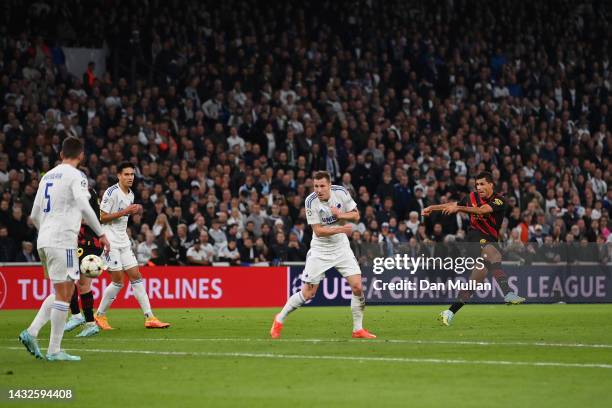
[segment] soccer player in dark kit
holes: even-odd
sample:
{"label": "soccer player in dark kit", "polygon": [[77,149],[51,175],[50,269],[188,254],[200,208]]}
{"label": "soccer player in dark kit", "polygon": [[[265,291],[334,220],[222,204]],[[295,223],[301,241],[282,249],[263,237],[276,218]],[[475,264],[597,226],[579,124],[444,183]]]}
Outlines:
{"label": "soccer player in dark kit", "polygon": [[[506,206],[505,199],[494,191],[494,184],[492,175],[488,172],[481,172],[476,178],[476,192],[472,192],[459,202],[454,202],[426,207],[422,212],[422,216],[428,216],[435,211],[441,211],[447,215],[455,214],[459,212],[469,214],[470,222],[466,236],[466,240],[469,246],[475,248],[469,248],[469,256],[483,258],[484,268],[473,268],[469,279],[478,283],[483,281],[490,271],[504,293],[504,301],[509,304],[519,304],[524,302],[525,298],[520,297],[509,288],[507,276],[501,268],[502,255],[497,244],[500,238],[499,231],[504,217]],[[473,290],[460,290],[457,301],[446,310],[440,313],[439,319],[443,325],[449,326],[454,316],[469,299],[473,295]]]}
{"label": "soccer player in dark kit", "polygon": [[[70,307],[72,315],[65,325],[65,331],[71,331],[80,326],[85,325],[83,329],[76,337],[87,337],[95,335],[99,333],[100,329],[95,322],[93,309],[94,303],[93,294],[91,290],[91,278],[81,274],[79,281],[74,292],[70,303]],[[98,240],[96,235],[87,224],[82,223],[78,237],[78,248],[77,252],[80,261],[88,255],[100,255],[102,248]],[[89,191],[91,196],[90,204],[96,214],[99,216],[100,212],[100,205],[98,195],[94,189],[90,187]],[[81,300],[81,307],[79,307],[79,295]]]}

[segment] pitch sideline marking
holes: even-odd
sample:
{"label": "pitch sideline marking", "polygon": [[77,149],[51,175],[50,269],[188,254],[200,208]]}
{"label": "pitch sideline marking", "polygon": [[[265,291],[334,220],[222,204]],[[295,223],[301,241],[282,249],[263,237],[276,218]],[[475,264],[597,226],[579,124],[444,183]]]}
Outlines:
{"label": "pitch sideline marking", "polygon": [[[364,356],[360,357],[348,356],[320,355],[306,355],[259,353],[233,352],[191,352],[169,351],[135,350],[86,349],[81,349],[75,348],[66,350],[73,351],[97,353],[132,354],[186,356],[217,357],[231,357],[279,359],[332,360],[366,362],[386,362],[409,363],[442,364],[490,365],[521,366],[546,367],[583,368],[595,368],[612,369],[612,364],[594,363],[565,363],[561,362],[523,361],[486,360],[442,359],[420,358],[388,357],[370,357]],[[4,347],[5,349],[16,350],[23,350],[23,347]]]}
{"label": "pitch sideline marking", "polygon": [[[338,343],[342,342],[353,343],[392,343],[426,345],[434,344],[447,345],[465,345],[488,346],[524,346],[547,347],[591,348],[612,348],[612,344],[567,343],[531,342],[505,342],[483,341],[473,341],[467,340],[463,341],[447,340],[420,340],[398,339],[370,339],[366,341],[362,340],[348,339],[280,339],[273,340],[262,338],[112,338],[111,341],[131,342],[135,341],[150,342],[176,341],[191,342],[271,342],[322,343]],[[62,341],[78,341],[84,339],[76,338],[68,338],[64,337]],[[99,336],[85,341],[102,339]],[[0,340],[13,341],[13,338],[4,338]]]}

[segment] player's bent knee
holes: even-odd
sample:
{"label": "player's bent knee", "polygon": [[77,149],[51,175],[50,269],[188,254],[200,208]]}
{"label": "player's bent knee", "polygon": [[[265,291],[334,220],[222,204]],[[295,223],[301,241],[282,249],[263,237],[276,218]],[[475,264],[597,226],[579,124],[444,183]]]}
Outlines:
{"label": "player's bent knee", "polygon": [[139,270],[138,266],[135,266],[125,270],[126,273],[131,281],[142,279],[142,276]]}
{"label": "player's bent knee", "polygon": [[91,291],[91,279],[86,277],[81,277],[81,280],[79,281],[78,288],[80,294],[82,294],[87,293]]}
{"label": "player's bent knee", "polygon": [[318,285],[307,283],[305,283],[302,288],[302,295],[306,301],[310,300],[310,299],[314,298],[315,295],[318,287]]}
{"label": "player's bent knee", "polygon": [[363,294],[363,290],[361,282],[358,283],[351,286],[352,292],[355,296],[360,296]]}
{"label": "player's bent knee", "polygon": [[482,253],[485,259],[486,264],[487,263],[493,263],[500,262],[501,260],[501,256],[500,252],[494,247],[492,246],[488,246],[483,249]]}

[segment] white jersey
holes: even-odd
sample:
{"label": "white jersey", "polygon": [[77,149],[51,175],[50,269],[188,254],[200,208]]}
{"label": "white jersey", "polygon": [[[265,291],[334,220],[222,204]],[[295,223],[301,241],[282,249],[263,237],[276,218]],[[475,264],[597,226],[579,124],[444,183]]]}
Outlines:
{"label": "white jersey", "polygon": [[[123,210],[134,203],[134,194],[130,189],[126,195],[122,190],[117,183],[107,189],[104,194],[100,206],[100,210],[108,214],[116,213]],[[112,248],[119,248],[130,247],[131,243],[127,233],[129,214],[115,219],[107,223],[102,224],[103,230],[109,240]]]}
{"label": "white jersey", "polygon": [[34,203],[34,208],[40,208],[39,229],[37,243],[37,248],[53,248],[72,249],[78,247],[78,236],[82,219],[82,214],[77,204],[77,199],[83,196],[87,201],[91,198],[88,189],[88,182],[85,174],[69,164],[60,164],[45,174],[39,184]]}
{"label": "white jersey", "polygon": [[[321,224],[325,226],[338,226],[342,225],[337,218],[332,215],[331,206],[338,208],[342,212],[348,212],[354,210],[357,206],[350,194],[343,186],[331,185],[330,199],[326,202],[320,201],[315,192],[311,194],[306,198],[305,205],[308,225]],[[324,237],[319,237],[314,233],[311,242],[311,248],[320,253],[329,254],[338,253],[339,250],[344,251],[351,251],[347,235],[343,233]]]}

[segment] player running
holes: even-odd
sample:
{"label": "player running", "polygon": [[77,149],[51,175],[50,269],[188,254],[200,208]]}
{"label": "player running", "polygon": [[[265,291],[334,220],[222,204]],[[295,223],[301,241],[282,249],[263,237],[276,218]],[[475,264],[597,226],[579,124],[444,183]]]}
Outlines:
{"label": "player running", "polygon": [[131,244],[127,232],[128,220],[130,215],[142,212],[142,206],[134,203],[134,195],[130,188],[133,184],[134,178],[134,166],[128,162],[122,162],[117,169],[118,183],[108,188],[104,194],[100,207],[100,217],[104,230],[112,244],[112,248],[105,259],[112,276],[112,283],[106,288],[95,316],[96,323],[103,330],[112,330],[107,320],[106,313],[117,296],[123,286],[124,272],[129,277],[133,292],[144,314],[146,328],[168,328],[170,324],[162,322],[153,315],[148,296],[138,266],[138,262],[131,249]]}
{"label": "player running", "polygon": [[302,277],[303,285],[300,291],[291,296],[279,314],[275,316],[270,333],[271,337],[275,339],[280,337],[284,322],[288,314],[295,310],[314,297],[318,287],[328,269],[335,267],[342,276],[346,278],[352,290],[351,306],[353,318],[353,338],[377,338],[362,327],[365,298],[362,290],[361,271],[355,257],[350,248],[347,234],[352,233],[352,226],[344,222],[358,222],[360,216],[356,204],[346,189],[340,186],[331,185],[330,175],[324,171],[318,171],[314,177],[314,192],[307,197],[305,203],[308,224],[312,225],[314,233],[311,242],[311,248],[307,254],[305,267]]}
{"label": "player running", "polygon": [[[72,315],[65,326],[65,331],[71,331],[84,324],[85,328],[75,337],[88,337],[98,334],[100,330],[99,326],[95,323],[93,307],[94,303],[93,293],[91,290],[91,285],[92,279],[85,275],[81,274],[80,279],[73,294],[70,304],[70,308]],[[82,223],[80,230],[78,239],[79,247],[77,253],[80,261],[85,257],[89,255],[99,255],[102,249],[98,240],[94,232],[86,223]],[[100,214],[98,193],[93,188],[89,188],[90,204],[96,214]],[[82,314],[79,305],[79,296],[81,300]]]}
{"label": "player running", "polygon": [[43,358],[37,342],[37,336],[41,328],[51,319],[50,340],[46,359],[52,361],[78,361],[81,357],[68,354],[60,349],[70,300],[80,274],[77,253],[77,241],[81,220],[85,219],[99,239],[106,252],[111,248],[95,213],[89,204],[88,182],[86,176],[76,168],[84,157],[83,144],[78,138],[68,137],[63,141],[61,153],[62,163],[46,173],[40,182],[32,209],[31,218],[39,232],[37,242],[38,250],[45,274],[53,283],[54,293],[46,298],[31,325],[20,333],[19,340],[35,358]]}
{"label": "player running", "polygon": [[[504,217],[506,206],[505,199],[494,191],[493,176],[488,172],[481,172],[476,178],[476,192],[472,192],[458,203],[454,202],[426,207],[422,212],[422,216],[428,216],[434,211],[440,211],[448,215],[460,212],[469,214],[470,222],[466,238],[467,242],[480,244],[479,248],[474,245],[467,244],[478,251],[469,255],[474,257],[483,256],[485,268],[480,269],[476,268],[471,271],[470,280],[482,282],[490,270],[503,292],[505,302],[509,304],[519,304],[524,302],[525,298],[519,296],[510,290],[507,276],[503,271],[501,267],[502,256],[497,246],[499,239],[499,231]],[[449,326],[454,316],[464,304],[468,302],[474,291],[470,290],[461,290],[458,295],[458,300],[446,310],[440,313],[439,319],[444,325]]]}

